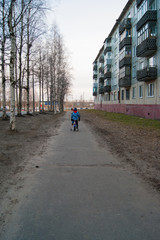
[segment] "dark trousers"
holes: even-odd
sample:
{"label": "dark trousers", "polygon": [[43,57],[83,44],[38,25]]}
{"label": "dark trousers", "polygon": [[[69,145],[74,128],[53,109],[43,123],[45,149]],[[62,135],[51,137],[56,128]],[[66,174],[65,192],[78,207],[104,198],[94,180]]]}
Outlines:
{"label": "dark trousers", "polygon": [[78,130],[78,120],[76,120],[72,120],[72,126],[74,123],[74,121],[76,122],[77,128]]}

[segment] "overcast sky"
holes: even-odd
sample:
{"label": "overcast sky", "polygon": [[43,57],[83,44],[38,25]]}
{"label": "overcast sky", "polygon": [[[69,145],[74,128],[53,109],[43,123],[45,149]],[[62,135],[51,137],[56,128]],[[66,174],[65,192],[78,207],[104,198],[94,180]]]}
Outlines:
{"label": "overcast sky", "polygon": [[72,82],[71,94],[69,98],[75,100],[79,100],[82,95],[85,100],[93,99],[92,95],[93,75],[93,68],[92,64],[104,42],[105,38],[107,37],[116,21],[122,11],[128,0],[57,0],[56,8],[54,0],[50,0],[51,2],[53,1],[54,13],[53,12],[49,14],[49,24],[52,24],[55,20],[64,39],[65,44],[70,54],[70,59],[71,65],[73,69],[72,73],[74,78]]}

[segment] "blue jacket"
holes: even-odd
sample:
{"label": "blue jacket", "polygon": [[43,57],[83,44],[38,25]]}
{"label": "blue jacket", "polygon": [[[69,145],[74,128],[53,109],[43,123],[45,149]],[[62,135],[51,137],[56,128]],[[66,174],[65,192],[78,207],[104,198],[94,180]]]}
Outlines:
{"label": "blue jacket", "polygon": [[71,120],[80,120],[80,116],[79,112],[75,112],[77,113],[73,112],[71,115]]}

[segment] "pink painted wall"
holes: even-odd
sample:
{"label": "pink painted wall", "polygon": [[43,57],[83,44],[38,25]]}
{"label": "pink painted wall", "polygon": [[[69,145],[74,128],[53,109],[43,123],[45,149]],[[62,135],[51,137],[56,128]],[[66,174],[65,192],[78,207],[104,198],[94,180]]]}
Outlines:
{"label": "pink painted wall", "polygon": [[95,104],[95,109],[100,110],[111,112],[123,113],[125,114],[137,116],[146,118],[151,119],[160,119],[160,105],[154,105],[132,104]]}

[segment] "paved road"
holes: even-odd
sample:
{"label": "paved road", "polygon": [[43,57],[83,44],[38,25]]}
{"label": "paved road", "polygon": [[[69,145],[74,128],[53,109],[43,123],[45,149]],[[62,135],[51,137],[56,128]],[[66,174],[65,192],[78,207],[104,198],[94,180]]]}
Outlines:
{"label": "paved road", "polygon": [[70,123],[66,114],[65,120],[62,125],[57,136],[52,138],[47,149],[48,153],[31,160],[40,167],[31,171],[20,193],[17,197],[17,204],[5,228],[5,232],[1,236],[0,240],[160,240],[160,204],[158,196],[155,192],[150,189],[136,176],[128,169],[126,168],[105,148],[100,147],[92,133],[82,121],[80,123],[80,132],[69,132]]}

